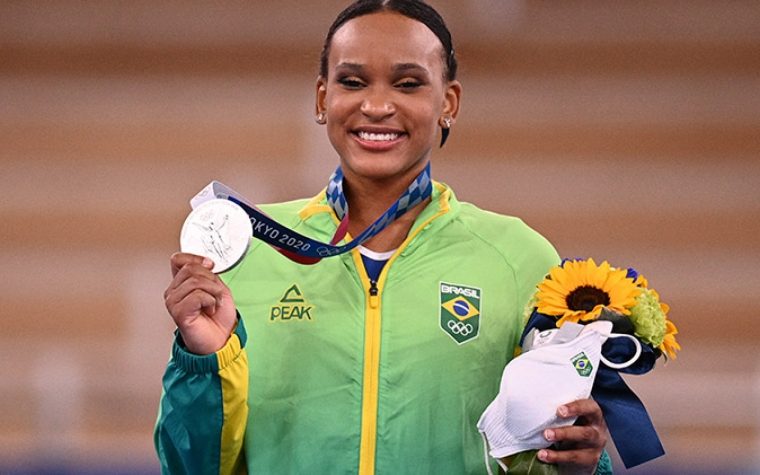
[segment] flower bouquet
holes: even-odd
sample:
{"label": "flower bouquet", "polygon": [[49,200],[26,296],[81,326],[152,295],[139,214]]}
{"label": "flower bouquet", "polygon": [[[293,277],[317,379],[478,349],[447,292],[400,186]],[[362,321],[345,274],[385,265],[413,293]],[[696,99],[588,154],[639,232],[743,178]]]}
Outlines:
{"label": "flower bouquet", "polygon": [[[619,373],[643,374],[651,370],[659,357],[674,359],[680,346],[676,340],[677,328],[668,318],[669,306],[661,302],[659,294],[649,286],[646,278],[631,268],[614,268],[606,261],[598,265],[593,260],[565,259],[561,264],[552,268],[544,280],[538,284],[536,292],[526,308],[526,325],[521,340],[523,356],[530,354],[534,342],[553,332],[561,332],[563,326],[582,328],[607,324],[607,339],[602,339],[601,353],[592,380],[591,395],[601,408],[610,434],[626,467],[633,467],[664,454],[664,450],[644,406],[623,380]],[[536,449],[520,451],[505,460],[510,474],[557,474],[559,467],[539,462]],[[580,374],[578,364],[590,366],[588,358],[573,359]],[[543,371],[544,366],[537,366],[538,372]],[[588,375],[591,367],[584,369]],[[508,418],[510,408],[506,407]]]}
{"label": "flower bouquet", "polygon": [[633,268],[621,269],[615,268],[605,261],[598,265],[592,260],[564,259],[560,265],[551,269],[549,274],[538,286],[538,290],[529,304],[526,314],[526,322],[529,327],[531,317],[538,315],[554,318],[556,327],[560,327],[566,322],[590,322],[601,318],[613,321],[613,332],[634,334],[658,356],[663,355],[667,358],[675,358],[680,346],[676,340],[677,328],[667,317],[669,306],[661,302],[658,292],[649,287],[647,279]]}

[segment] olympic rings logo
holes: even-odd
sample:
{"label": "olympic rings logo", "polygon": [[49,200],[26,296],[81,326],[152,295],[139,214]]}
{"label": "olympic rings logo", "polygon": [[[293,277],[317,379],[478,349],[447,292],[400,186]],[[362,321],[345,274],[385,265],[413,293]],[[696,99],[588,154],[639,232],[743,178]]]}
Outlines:
{"label": "olympic rings logo", "polygon": [[452,333],[459,335],[466,336],[473,332],[474,330],[473,326],[469,323],[465,324],[465,323],[459,321],[449,320],[447,324],[448,328],[450,329]]}
{"label": "olympic rings logo", "polygon": [[317,248],[317,253],[322,257],[328,257],[340,254],[341,252],[341,248],[333,249],[324,246],[322,247]]}

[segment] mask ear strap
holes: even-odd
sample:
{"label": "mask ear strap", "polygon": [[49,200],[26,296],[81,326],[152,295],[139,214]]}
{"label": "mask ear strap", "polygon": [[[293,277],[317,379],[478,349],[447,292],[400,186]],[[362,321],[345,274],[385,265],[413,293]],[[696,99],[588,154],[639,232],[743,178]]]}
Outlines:
{"label": "mask ear strap", "polygon": [[[491,468],[490,461],[490,457],[488,449],[488,442],[484,432],[480,432],[483,441],[484,453],[484,460],[487,470],[488,475],[493,475]],[[508,468],[500,459],[496,458],[495,460],[504,471],[505,475],[508,471]]]}
{"label": "mask ear strap", "polygon": [[490,465],[489,455],[488,450],[488,443],[484,433],[480,432],[481,438],[482,436],[484,451],[484,459],[487,470],[488,475],[493,475]]}
{"label": "mask ear strap", "polygon": [[642,352],[641,344],[638,339],[634,336],[627,334],[623,334],[611,333],[608,338],[616,338],[625,337],[631,339],[634,343],[636,350],[634,356],[630,360],[620,363],[614,363],[608,360],[603,356],[600,357],[601,361],[607,366],[613,369],[622,369],[626,368],[630,366],[636,362],[640,356]]}

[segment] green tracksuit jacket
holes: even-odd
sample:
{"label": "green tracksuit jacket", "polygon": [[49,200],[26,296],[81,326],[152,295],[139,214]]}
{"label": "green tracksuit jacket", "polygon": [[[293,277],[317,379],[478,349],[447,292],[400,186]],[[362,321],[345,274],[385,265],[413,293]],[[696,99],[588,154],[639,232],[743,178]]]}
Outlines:
{"label": "green tracksuit jacket", "polygon": [[[232,292],[241,318],[229,343],[215,355],[197,356],[186,352],[178,338],[163,381],[163,390],[154,442],[165,473],[348,474],[484,474],[483,443],[475,423],[497,393],[503,369],[514,353],[524,323],[523,312],[537,284],[559,259],[551,244],[517,218],[501,216],[458,201],[450,189],[436,182],[431,202],[418,217],[408,237],[386,265],[377,283],[369,281],[357,250],[307,267],[289,261],[267,245],[255,240],[243,262],[222,276]],[[324,192],[313,199],[265,206],[264,211],[280,222],[304,234],[327,242],[336,230],[337,219],[325,201]]]}

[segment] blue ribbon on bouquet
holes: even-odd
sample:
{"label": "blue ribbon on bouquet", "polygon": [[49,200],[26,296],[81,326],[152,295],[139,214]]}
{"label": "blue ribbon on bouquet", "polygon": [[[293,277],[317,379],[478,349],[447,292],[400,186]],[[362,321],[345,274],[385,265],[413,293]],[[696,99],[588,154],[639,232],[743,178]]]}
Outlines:
{"label": "blue ribbon on bouquet", "polygon": [[[663,455],[665,452],[651,420],[642,402],[620,376],[620,372],[637,375],[646,373],[652,369],[658,356],[648,344],[642,344],[642,353],[635,363],[628,367],[619,370],[610,368],[601,361],[591,392],[593,398],[600,406],[611,437],[626,468],[631,468]],[[612,362],[620,362],[630,360],[636,352],[632,342],[625,338],[608,339],[602,347],[602,353],[606,359]],[[521,337],[521,344],[529,331],[535,328],[541,331],[556,328],[556,319],[540,313],[534,310]]]}

